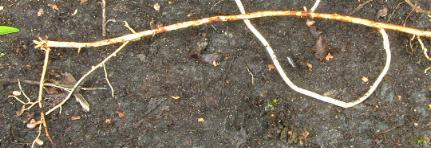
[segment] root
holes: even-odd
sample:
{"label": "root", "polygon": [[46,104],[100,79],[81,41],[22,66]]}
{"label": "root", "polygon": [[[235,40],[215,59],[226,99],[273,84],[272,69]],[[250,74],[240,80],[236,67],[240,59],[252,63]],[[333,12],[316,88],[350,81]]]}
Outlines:
{"label": "root", "polygon": [[111,84],[108,77],[108,72],[107,72],[105,64],[103,64],[103,68],[105,77],[105,79],[111,90],[111,94],[113,98],[114,96],[115,98],[113,86]]}
{"label": "root", "polygon": [[124,48],[129,42],[126,42],[124,43],[112,53],[102,61],[96,65],[94,66],[92,66],[92,68],[78,80],[73,87],[66,97],[66,98],[62,99],[64,100],[46,112],[46,115],[50,114],[50,113],[59,108],[63,106],[63,104],[67,102],[77,89],[82,82],[84,82],[85,79],[96,70],[101,67],[108,61]]}
{"label": "root", "polygon": [[[251,23],[248,19],[245,19],[244,22],[249,29],[258,39],[263,45],[268,53],[276,68],[279,74],[287,85],[293,90],[304,95],[317,99],[321,101],[325,102],[345,108],[352,107],[364,101],[372,94],[383,79],[389,69],[391,57],[390,46],[389,40],[387,35],[384,29],[380,29],[379,31],[382,35],[383,39],[384,48],[386,52],[386,59],[385,66],[383,70],[371,87],[363,96],[352,102],[345,102],[329,97],[321,95],[303,88],[299,87],[292,82],[288,77],[283,69],[276,56],[273,49],[268,42],[260,33]],[[244,8],[240,0],[235,0],[236,3],[242,14],[246,14]]]}
{"label": "root", "polygon": [[431,11],[429,10],[422,9],[420,6],[418,6],[415,4],[410,0],[405,0],[406,3],[411,7],[412,7],[413,10],[418,13],[422,13],[426,14],[431,15]]}
{"label": "root", "polygon": [[[398,25],[385,23],[354,17],[335,14],[319,13],[314,12],[318,6],[321,0],[316,0],[310,11],[263,11],[250,13],[246,13],[240,0],[235,0],[241,12],[239,15],[230,15],[216,16],[178,23],[149,30],[138,32],[134,31],[125,21],[125,26],[133,33],[113,38],[90,42],[74,42],[54,41],[40,38],[34,41],[36,48],[42,49],[45,53],[45,58],[40,81],[35,83],[39,85],[39,93],[36,101],[32,101],[24,92],[19,81],[20,93],[27,99],[24,101],[17,96],[10,96],[22,104],[21,113],[30,109],[37,104],[41,110],[41,116],[38,133],[32,144],[32,148],[36,143],[40,143],[40,136],[43,128],[45,129],[45,133],[54,148],[55,146],[48,132],[48,126],[45,120],[45,116],[56,110],[61,108],[73,95],[81,105],[88,112],[90,108],[88,103],[82,95],[77,92],[82,89],[80,86],[86,79],[90,75],[96,70],[103,67],[105,78],[111,90],[111,94],[114,98],[114,90],[109,80],[105,64],[112,58],[116,56],[129,42],[136,41],[144,37],[153,36],[162,33],[191,27],[220,22],[226,22],[242,20],[264,46],[275,66],[275,67],[285,83],[292,89],[297,92],[316,99],[342,107],[347,108],[357,105],[367,99],[376,89],[388,71],[391,59],[390,45],[388,37],[385,30],[389,30],[401,32],[416,36],[421,45],[424,53],[428,60],[431,58],[426,54],[428,50],[419,38],[422,37],[431,37],[431,31],[427,31]],[[251,23],[249,19],[268,17],[276,17],[278,16],[297,17],[309,19],[324,19],[356,24],[378,29],[383,39],[383,44],[386,55],[386,59],[384,68],[370,88],[363,96],[352,102],[345,102],[321,95],[311,91],[298,87],[288,78],[269,43],[265,39]],[[49,61],[49,55],[52,48],[71,48],[78,49],[78,53],[83,48],[99,47],[108,45],[119,44],[121,43],[122,45],[100,62],[88,71],[72,86],[65,86],[49,83],[45,83],[45,77],[47,68]],[[46,112],[43,111],[43,88],[46,86],[56,87],[67,91],[68,95],[58,104]],[[102,0],[102,35],[106,36],[106,21],[105,0]],[[423,11],[429,14],[429,12],[423,10],[413,4],[413,7],[409,2],[411,0],[404,0],[417,12]],[[247,68],[252,77],[252,83],[254,83],[254,77],[250,70]],[[425,70],[431,69],[431,67]]]}
{"label": "root", "polygon": [[325,19],[344,22],[362,25],[374,28],[380,29],[391,30],[410,34],[422,37],[431,37],[431,31],[420,30],[418,29],[391,24],[373,21],[356,17],[346,16],[335,14],[318,13],[303,11],[261,11],[252,13],[236,15],[219,16],[215,16],[191,21],[183,22],[171,25],[165,26],[160,27],[155,29],[143,31],[122,36],[114,38],[108,39],[92,42],[71,42],[55,41],[43,39],[35,40],[36,48],[45,48],[49,47],[54,48],[54,47],[61,48],[74,48],[78,49],[82,48],[97,47],[109,45],[122,43],[130,41],[134,41],[143,37],[151,36],[165,32],[206,24],[209,24],[219,22],[235,21],[248,19],[252,19],[266,17],[286,16],[295,17],[304,17],[321,19]]}

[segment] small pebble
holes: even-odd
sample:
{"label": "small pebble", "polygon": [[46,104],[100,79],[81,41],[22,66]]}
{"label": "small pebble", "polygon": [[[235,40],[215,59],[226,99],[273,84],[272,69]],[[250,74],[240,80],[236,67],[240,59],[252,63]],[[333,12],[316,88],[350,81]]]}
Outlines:
{"label": "small pebble", "polygon": [[366,77],[364,76],[360,79],[365,83],[366,83],[370,80]]}
{"label": "small pebble", "polygon": [[154,4],[153,8],[157,11],[161,10],[160,9],[160,7],[159,3],[155,3],[157,4]]}
{"label": "small pebble", "polygon": [[198,117],[198,122],[201,123],[202,123],[206,120],[204,118],[200,117],[199,119]]}

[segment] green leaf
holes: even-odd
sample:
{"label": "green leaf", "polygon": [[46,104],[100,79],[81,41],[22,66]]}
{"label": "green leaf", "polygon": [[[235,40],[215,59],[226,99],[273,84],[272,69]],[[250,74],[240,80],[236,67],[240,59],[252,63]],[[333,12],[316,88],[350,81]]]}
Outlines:
{"label": "green leaf", "polygon": [[18,32],[20,31],[19,29],[14,27],[8,26],[0,26],[0,35],[4,35]]}

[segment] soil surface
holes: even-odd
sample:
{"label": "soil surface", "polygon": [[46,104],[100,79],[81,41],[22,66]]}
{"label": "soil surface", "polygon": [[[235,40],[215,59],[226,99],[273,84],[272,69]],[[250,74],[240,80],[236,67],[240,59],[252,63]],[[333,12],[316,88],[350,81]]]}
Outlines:
{"label": "soil surface", "polygon": [[[84,83],[83,87],[103,87],[107,90],[79,91],[91,105],[91,112],[85,112],[73,98],[63,106],[60,114],[58,110],[47,116],[51,136],[58,147],[278,147],[296,146],[319,147],[381,147],[428,147],[431,134],[430,86],[431,76],[423,72],[431,63],[425,59],[417,42],[409,43],[411,35],[388,31],[391,42],[393,58],[389,72],[374,94],[362,104],[349,109],[345,109],[310,98],[293,91],[282,81],[263,47],[245,26],[241,21],[199,26],[166,33],[143,39],[132,43],[107,64],[108,76],[115,90],[113,98],[105,80],[103,70],[98,70]],[[39,80],[44,58],[43,52],[34,48],[33,40],[39,37],[65,41],[95,41],[131,33],[123,24],[126,20],[134,30],[140,31],[174,23],[217,15],[238,14],[238,9],[233,1],[225,0],[135,0],[123,1],[107,0],[107,37],[102,36],[102,10],[100,1],[26,0],[0,0],[0,24],[17,26],[21,29],[20,33],[0,37],[0,79]],[[377,77],[383,67],[385,57],[380,34],[374,29],[362,26],[325,20],[316,20],[315,26],[323,32],[329,45],[337,50],[330,61],[322,63],[310,51],[316,40],[302,18],[274,17],[251,20],[253,23],[270,42],[290,78],[299,86],[346,101],[351,101],[362,95]],[[351,14],[363,1],[334,0],[321,2],[317,12],[344,14],[379,21],[426,29],[431,27],[430,18],[424,14],[416,13],[402,0],[385,1],[375,0]],[[37,117],[39,111],[36,107],[20,116],[15,113],[21,109],[21,103],[7,96],[19,88],[17,84],[2,81],[0,85],[0,147],[28,147],[37,134],[37,128],[29,129],[25,126],[29,119]],[[50,59],[47,82],[61,81],[63,73],[70,73],[77,79],[114,50],[118,45],[97,48],[84,49],[78,54],[76,49],[53,49]],[[243,0],[247,12],[266,10],[303,10],[303,6],[310,8],[315,1],[255,0]],[[23,83],[23,89],[32,99],[37,97],[37,86]],[[51,97],[45,102],[48,108],[56,104],[62,97]],[[431,8],[431,4],[425,0],[415,2],[423,8]],[[50,89],[51,93],[65,95],[60,90]],[[50,147],[46,137],[41,135],[46,147]],[[295,67],[289,65],[288,56],[293,60]],[[425,39],[425,43],[430,48],[430,39]],[[387,14],[377,13],[386,8]],[[362,77],[369,78],[368,82],[363,82]]]}

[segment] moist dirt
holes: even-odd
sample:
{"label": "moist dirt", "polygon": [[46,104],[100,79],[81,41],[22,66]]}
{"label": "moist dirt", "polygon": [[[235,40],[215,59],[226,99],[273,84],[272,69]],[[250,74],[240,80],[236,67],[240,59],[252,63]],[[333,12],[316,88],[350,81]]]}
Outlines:
{"label": "moist dirt", "polygon": [[[422,147],[428,147],[431,134],[431,112],[429,108],[431,91],[431,76],[423,72],[431,63],[425,59],[416,41],[409,44],[411,35],[388,31],[393,55],[389,72],[374,94],[362,104],[349,109],[345,109],[310,98],[293,91],[284,83],[275,70],[264,48],[242,22],[217,23],[184,29],[153,36],[132,43],[107,64],[108,76],[115,90],[115,97],[111,96],[110,90],[80,91],[91,104],[91,112],[84,112],[73,98],[63,106],[61,113],[55,111],[47,117],[51,136],[58,147],[278,147],[298,146],[317,147]],[[95,41],[131,33],[123,24],[126,20],[134,30],[140,31],[184,21],[218,15],[239,14],[238,8],[232,0],[137,0],[121,1],[107,0],[107,37],[102,36],[102,13],[100,1],[26,0],[0,0],[0,24],[17,26],[21,29],[20,33],[0,37],[0,78],[5,79],[39,80],[43,62],[43,52],[34,48],[33,40],[39,37],[65,41]],[[315,26],[324,33],[328,44],[336,50],[329,62],[321,63],[310,51],[316,41],[303,18],[274,17],[251,20],[274,48],[289,77],[299,86],[346,101],[351,101],[361,96],[371,85],[383,67],[385,58],[381,35],[374,29],[362,26],[325,20],[316,20]],[[430,18],[424,14],[416,13],[402,0],[385,1],[375,0],[351,14],[363,1],[334,0],[321,2],[316,12],[350,15],[368,19],[426,29],[431,28]],[[37,134],[37,129],[27,129],[26,122],[38,114],[37,108],[20,116],[15,113],[22,107],[17,101],[7,97],[19,87],[16,83],[0,82],[0,147],[28,147]],[[118,45],[96,48],[84,49],[78,54],[76,49],[53,49],[50,59],[47,81],[60,81],[62,73],[70,73],[77,79],[115,49]],[[265,10],[303,10],[303,6],[310,8],[315,1],[255,0],[243,0],[247,12]],[[84,87],[109,87],[105,81],[103,71],[99,70],[84,83]],[[24,89],[33,99],[37,97],[37,85],[22,84]],[[47,101],[47,105],[53,105],[61,99],[54,97]],[[430,4],[424,1],[416,1],[423,8],[431,8]],[[389,9],[387,15],[378,12],[385,8]],[[45,147],[51,147],[44,136]],[[288,62],[288,57],[292,59],[295,68]],[[429,38],[424,42],[431,48]],[[363,81],[363,77],[369,78],[368,82]]]}

